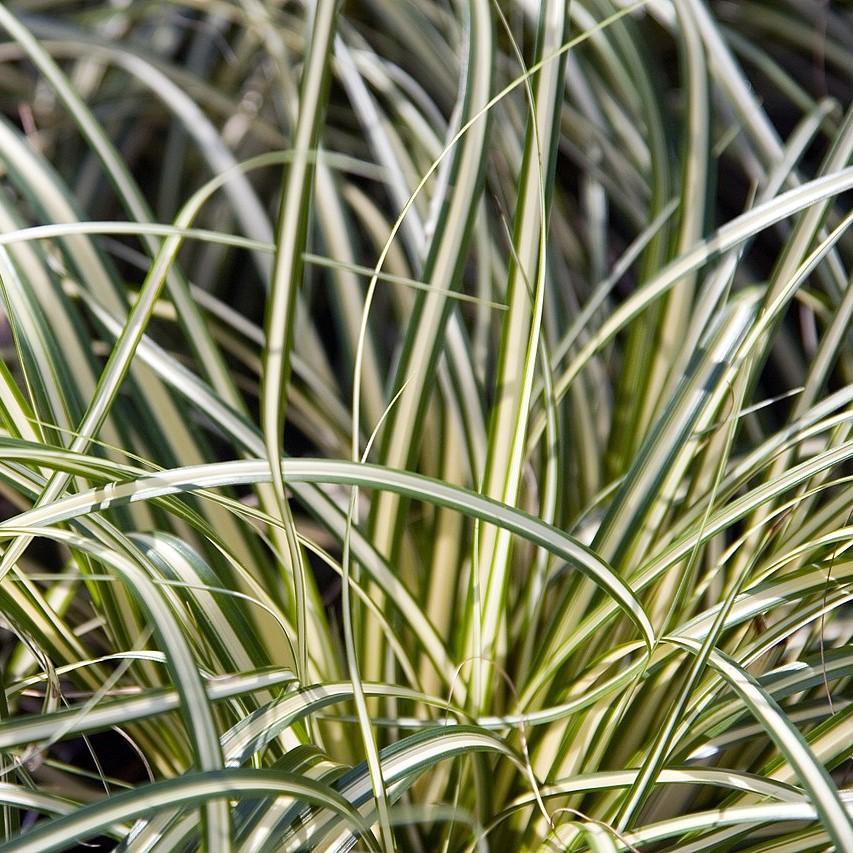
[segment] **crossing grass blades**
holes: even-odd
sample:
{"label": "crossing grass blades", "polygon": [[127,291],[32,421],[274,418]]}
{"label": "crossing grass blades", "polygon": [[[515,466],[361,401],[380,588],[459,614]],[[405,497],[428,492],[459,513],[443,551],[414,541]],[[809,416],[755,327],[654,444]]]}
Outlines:
{"label": "crossing grass blades", "polygon": [[754,853],[853,850],[852,789],[853,376],[851,199],[853,18],[845,3],[684,0],[377,0],[126,2],[22,1],[0,5],[0,547],[2,655],[0,800],[2,851],[112,850],[743,851]]}

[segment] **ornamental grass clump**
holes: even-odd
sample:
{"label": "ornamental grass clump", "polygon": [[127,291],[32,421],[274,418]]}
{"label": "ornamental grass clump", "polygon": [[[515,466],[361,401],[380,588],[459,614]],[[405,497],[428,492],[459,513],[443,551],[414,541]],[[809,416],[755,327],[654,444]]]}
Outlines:
{"label": "ornamental grass clump", "polygon": [[1,850],[334,850],[853,851],[851,586],[853,415],[853,213],[853,18],[844,3],[683,0],[355,0],[111,3],[25,0],[0,6],[0,625]]}

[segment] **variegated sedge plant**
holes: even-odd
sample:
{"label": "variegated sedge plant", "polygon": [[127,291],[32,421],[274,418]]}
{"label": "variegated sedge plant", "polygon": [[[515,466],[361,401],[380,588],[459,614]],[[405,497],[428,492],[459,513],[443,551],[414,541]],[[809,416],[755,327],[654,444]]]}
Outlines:
{"label": "variegated sedge plant", "polygon": [[853,395],[851,239],[853,18],[842,4],[699,0],[357,0],[92,3],[25,0],[0,6],[0,287],[4,355],[0,364],[0,607],[2,635],[0,850],[58,851],[85,842],[116,850],[674,850],[813,851],[853,849],[851,643]]}

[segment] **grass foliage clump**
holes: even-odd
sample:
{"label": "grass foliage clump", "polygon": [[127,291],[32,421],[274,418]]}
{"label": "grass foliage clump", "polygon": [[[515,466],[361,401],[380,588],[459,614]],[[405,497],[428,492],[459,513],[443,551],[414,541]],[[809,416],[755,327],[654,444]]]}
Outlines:
{"label": "grass foliage clump", "polygon": [[50,851],[85,842],[126,851],[385,850],[853,851],[852,706],[853,459],[853,213],[853,19],[846,4],[787,0],[370,0],[142,2],[21,1],[0,5],[0,279],[3,349],[0,376],[1,850]]}

